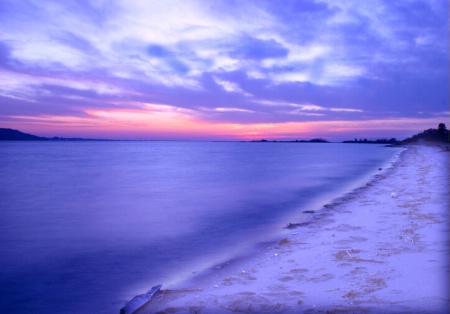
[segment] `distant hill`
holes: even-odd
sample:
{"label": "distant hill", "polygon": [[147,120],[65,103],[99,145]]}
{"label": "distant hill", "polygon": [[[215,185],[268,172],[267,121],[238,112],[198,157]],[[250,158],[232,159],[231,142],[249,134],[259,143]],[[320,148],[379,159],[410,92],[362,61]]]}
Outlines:
{"label": "distant hill", "polygon": [[73,138],[52,137],[52,138],[45,137],[41,137],[26,133],[17,130],[6,128],[0,128],[0,141],[56,141],[108,141],[110,140],[95,139]]}
{"label": "distant hill", "polygon": [[31,141],[44,140],[48,140],[48,138],[42,137],[37,136],[21,132],[17,130],[6,128],[0,128],[0,140],[4,140],[23,141]]}

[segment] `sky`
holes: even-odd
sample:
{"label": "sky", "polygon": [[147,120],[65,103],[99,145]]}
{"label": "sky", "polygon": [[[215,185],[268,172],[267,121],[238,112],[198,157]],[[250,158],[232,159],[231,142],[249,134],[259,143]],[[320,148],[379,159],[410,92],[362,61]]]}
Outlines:
{"label": "sky", "polygon": [[357,138],[405,138],[443,122],[449,125],[449,5],[447,0],[180,0],[64,0],[0,0],[0,127],[11,128],[36,135],[117,139],[182,140],[248,140],[259,139],[278,140],[323,138],[334,141]]}

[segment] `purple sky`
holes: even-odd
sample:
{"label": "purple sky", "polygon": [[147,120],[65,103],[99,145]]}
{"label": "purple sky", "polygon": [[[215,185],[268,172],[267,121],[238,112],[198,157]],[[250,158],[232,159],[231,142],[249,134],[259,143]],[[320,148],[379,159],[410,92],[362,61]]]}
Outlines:
{"label": "purple sky", "polygon": [[248,0],[185,0],[181,1],[93,0],[60,1],[38,0],[0,0],[0,126],[45,136],[75,136],[132,139],[240,139],[263,138],[300,139],[319,137],[336,140],[364,137],[370,138],[395,137],[401,139],[444,122],[449,125],[449,47],[448,0],[393,1],[389,0],[295,0],[252,1]]}

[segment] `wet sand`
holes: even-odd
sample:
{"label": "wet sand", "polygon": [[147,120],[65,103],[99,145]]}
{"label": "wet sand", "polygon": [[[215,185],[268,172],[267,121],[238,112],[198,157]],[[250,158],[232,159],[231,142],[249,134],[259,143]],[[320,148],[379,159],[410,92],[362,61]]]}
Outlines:
{"label": "wet sand", "polygon": [[286,236],[276,243],[266,245],[255,255],[219,265],[180,284],[163,287],[138,313],[360,313],[449,313],[449,169],[450,153],[441,147],[431,146],[411,146],[402,155],[394,167],[380,174],[366,186],[313,214],[311,223],[291,229],[286,229]]}

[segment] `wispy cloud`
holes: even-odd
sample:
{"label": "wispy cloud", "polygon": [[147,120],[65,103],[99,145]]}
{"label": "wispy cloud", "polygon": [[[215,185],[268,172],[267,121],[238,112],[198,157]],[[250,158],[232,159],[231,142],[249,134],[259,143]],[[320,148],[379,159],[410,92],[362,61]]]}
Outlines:
{"label": "wispy cloud", "polygon": [[135,115],[147,116],[145,112],[135,110],[144,103],[161,104],[184,111],[183,116],[173,114],[163,121],[176,124],[188,117],[207,123],[223,123],[227,125],[340,121],[372,121],[388,119],[423,119],[446,116],[449,101],[448,46],[448,1],[428,0],[394,2],[385,0],[361,1],[304,0],[268,1],[192,1],[171,0],[165,1],[109,0],[73,1],[4,0],[0,12],[0,73],[2,80],[0,87],[0,118],[4,121],[23,116],[51,117],[50,123],[60,116],[62,121],[71,116],[77,119],[89,113],[90,118],[105,119],[105,114],[93,116],[92,112],[115,113],[134,121]]}

